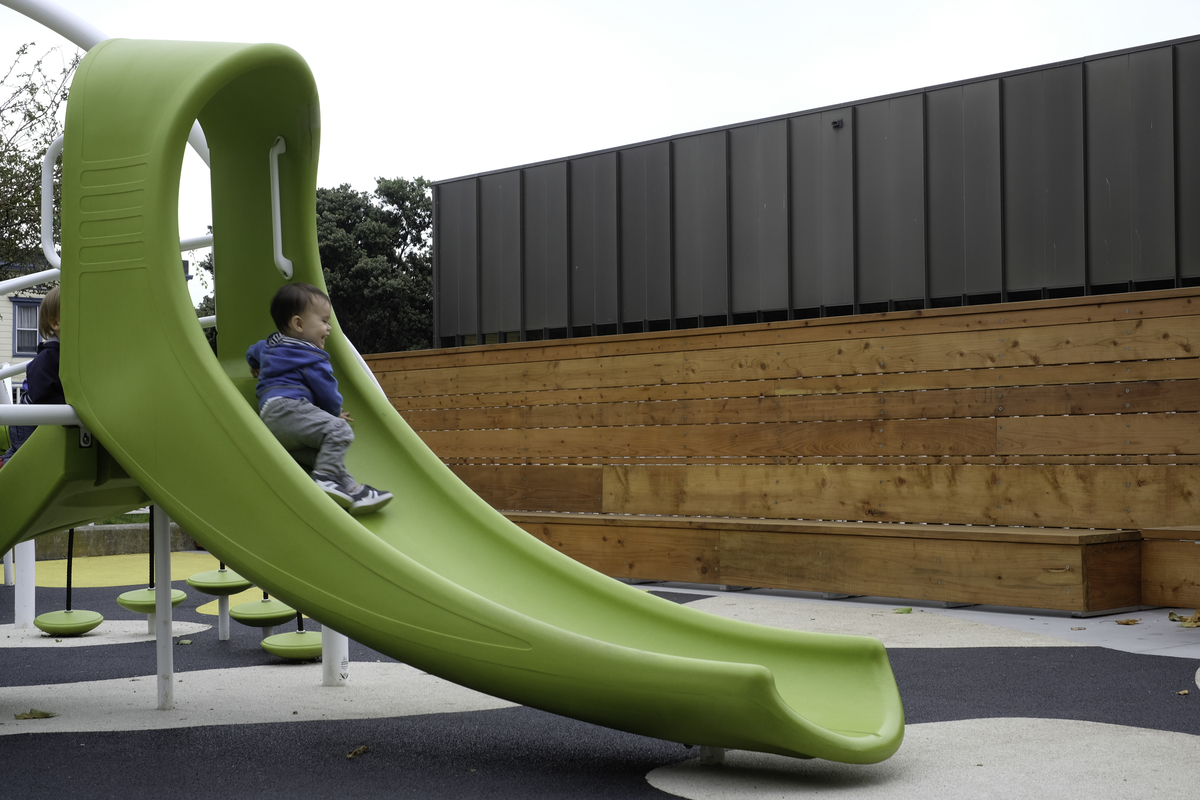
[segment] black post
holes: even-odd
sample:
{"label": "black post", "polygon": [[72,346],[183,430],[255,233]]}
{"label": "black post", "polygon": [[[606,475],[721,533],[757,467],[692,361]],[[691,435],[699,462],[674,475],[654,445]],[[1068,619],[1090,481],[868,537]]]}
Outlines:
{"label": "black post", "polygon": [[68,530],[68,553],[66,579],[66,611],[70,612],[72,609],[72,571],[73,553],[74,527]]}
{"label": "black post", "polygon": [[149,533],[149,578],[148,582],[150,590],[155,588],[154,561],[154,516],[154,506],[150,506]]}

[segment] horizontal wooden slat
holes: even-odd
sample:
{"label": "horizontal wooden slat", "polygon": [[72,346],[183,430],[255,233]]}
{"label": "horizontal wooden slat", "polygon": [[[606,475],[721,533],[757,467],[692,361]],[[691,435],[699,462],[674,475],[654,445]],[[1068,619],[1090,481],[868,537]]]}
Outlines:
{"label": "horizontal wooden slat", "polygon": [[720,576],[728,584],[879,596],[1085,611],[1087,598],[1083,588],[1083,551],[1079,547],[1032,544],[830,536],[797,536],[781,543],[779,535],[756,532],[722,532]]}
{"label": "horizontal wooden slat", "polygon": [[716,568],[718,562],[720,533],[713,530],[692,529],[683,537],[675,530],[652,526],[599,529],[595,526],[547,520],[531,521],[516,521],[520,527],[557,550],[607,575],[623,578],[708,583],[720,583]]}
{"label": "horizontal wooden slat", "polygon": [[595,513],[601,511],[601,467],[512,467],[451,465],[452,471],[477,494],[495,508],[535,508],[548,510]]}
{"label": "horizontal wooden slat", "polygon": [[605,403],[620,403],[753,397],[779,397],[825,395],[850,396],[860,394],[983,388],[1034,387],[1068,384],[1159,382],[1200,378],[1200,359],[1016,367],[981,370],[957,370],[794,379],[733,381],[709,383],[670,384],[624,387],[583,388],[557,391],[514,391],[498,383],[491,391],[465,395],[430,395],[402,396],[396,386],[384,385],[397,410],[489,408]]}
{"label": "horizontal wooden slat", "polygon": [[593,533],[592,536],[614,536],[628,528],[684,529],[700,531],[745,531],[793,535],[814,534],[911,539],[942,539],[956,541],[1068,545],[1072,546],[1141,541],[1141,531],[1126,529],[1102,530],[1026,527],[1006,527],[967,525],[840,522],[803,520],[736,519],[707,517],[655,516],[609,514],[585,514],[509,511],[504,516],[523,527],[541,525],[610,530],[617,533]]}
{"label": "horizontal wooden slat", "polygon": [[988,330],[993,331],[1010,330],[1050,324],[1069,324],[1179,316],[1195,313],[1200,290],[1188,288],[1089,298],[1073,298],[969,307],[883,313],[682,331],[672,331],[540,342],[519,343],[368,355],[364,357],[376,373],[430,369],[464,368],[482,365],[685,351],[768,346],[781,341],[828,341],[837,339]]}
{"label": "horizontal wooden slat", "polygon": [[1200,518],[1200,497],[1195,493],[1200,470],[1197,466],[1078,466],[1052,465],[990,466],[799,466],[604,466],[603,511],[609,513],[922,522],[1069,527],[1124,528],[1184,524]]}
{"label": "horizontal wooden slat", "polygon": [[384,389],[390,394],[474,394],[490,392],[502,385],[511,391],[551,390],[825,376],[992,368],[997,367],[1123,361],[1193,357],[1190,344],[1200,336],[1200,317],[1187,316],[1145,320],[1084,323],[1024,328],[1017,331],[975,331],[820,342],[783,343],[766,347],[749,347],[480,366],[472,369],[455,368],[384,373]]}
{"label": "horizontal wooden slat", "polygon": [[540,458],[585,459],[674,458],[698,455],[707,457],[963,455],[1176,454],[1200,454],[1200,425],[1195,414],[1124,414],[1120,415],[909,420],[721,425],[659,425],[653,426],[431,431],[419,433],[427,445],[442,458]]}
{"label": "horizontal wooden slat", "polygon": [[520,428],[543,428],[688,424],[721,424],[930,418],[1200,411],[1200,380],[1069,386],[1042,386],[868,394],[732,398],[642,402],[605,402],[548,406],[406,411],[402,415],[416,431]]}
{"label": "horizontal wooden slat", "polygon": [[1142,543],[1141,558],[1142,575],[1141,600],[1143,604],[1169,607],[1200,608],[1200,543],[1193,541],[1173,541],[1162,539],[1148,539]]}

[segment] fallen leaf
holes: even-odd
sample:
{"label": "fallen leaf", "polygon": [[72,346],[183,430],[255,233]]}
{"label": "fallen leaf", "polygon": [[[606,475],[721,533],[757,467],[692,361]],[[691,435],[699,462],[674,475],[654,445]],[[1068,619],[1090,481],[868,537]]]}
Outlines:
{"label": "fallen leaf", "polygon": [[15,719],[21,720],[53,718],[59,715],[55,712],[49,712],[31,708],[29,712],[16,714],[14,715]]}
{"label": "fallen leaf", "polygon": [[898,614],[912,614],[912,610],[911,606],[906,608],[898,608],[893,610],[893,613]]}
{"label": "fallen leaf", "polygon": [[359,747],[347,754],[347,759],[352,759],[362,755],[369,751],[369,747],[365,745]]}
{"label": "fallen leaf", "polygon": [[1189,619],[1172,611],[1168,613],[1168,617],[1169,621],[1178,622],[1182,622]]}
{"label": "fallen leaf", "polygon": [[1086,627],[1072,627],[1071,630],[1074,631],[1079,631],[1086,630]]}
{"label": "fallen leaf", "polygon": [[1177,692],[1178,695],[1185,696],[1189,695],[1189,690],[1184,690]]}
{"label": "fallen leaf", "polygon": [[182,639],[178,641],[178,645],[188,645],[192,644],[192,640],[186,639]]}
{"label": "fallen leaf", "polygon": [[1121,625],[1135,625],[1139,623],[1141,619],[1129,618],[1131,619],[1116,620],[1116,624]]}

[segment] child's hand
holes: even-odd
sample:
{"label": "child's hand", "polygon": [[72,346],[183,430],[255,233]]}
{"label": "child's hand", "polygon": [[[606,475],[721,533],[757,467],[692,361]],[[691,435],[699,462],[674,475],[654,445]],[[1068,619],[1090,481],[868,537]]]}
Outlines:
{"label": "child's hand", "polygon": [[350,416],[348,412],[343,410],[339,415],[340,418],[350,422],[354,421],[352,417]]}
{"label": "child's hand", "polygon": [[251,368],[251,373],[253,378],[257,380],[259,376],[259,369],[257,368]]}

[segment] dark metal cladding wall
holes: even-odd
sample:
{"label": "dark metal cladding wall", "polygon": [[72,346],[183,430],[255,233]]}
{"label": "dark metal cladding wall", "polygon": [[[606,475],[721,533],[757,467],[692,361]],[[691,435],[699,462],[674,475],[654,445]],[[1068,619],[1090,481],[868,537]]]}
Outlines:
{"label": "dark metal cladding wall", "polygon": [[620,198],[621,280],[622,322],[637,323],[646,321],[671,321],[672,314],[670,143],[663,143],[631,148],[620,153]]}
{"label": "dark metal cladding wall", "polygon": [[570,162],[571,254],[571,311],[572,327],[616,324],[619,288],[618,271],[618,198],[617,153],[607,153],[578,159]]}
{"label": "dark metal cladding wall", "polygon": [[439,345],[642,331],[1159,288],[1200,283],[1200,36],[1178,41],[906,93],[438,183],[435,210],[436,325]]}
{"label": "dark metal cladding wall", "polygon": [[476,194],[477,182],[473,180],[464,180],[437,185],[436,221],[437,235],[436,239],[438,272],[435,283],[437,294],[438,332],[440,336],[464,336],[476,334],[479,328],[478,261],[478,227]]}
{"label": "dark metal cladding wall", "polygon": [[525,281],[525,330],[566,329],[568,321],[569,263],[568,204],[568,170],[565,162],[524,169],[524,233]]}
{"label": "dark metal cladding wall", "polygon": [[792,306],[809,315],[819,316],[823,308],[853,308],[855,251],[854,230],[854,108],[847,108],[790,119],[792,278]]}
{"label": "dark metal cladding wall", "polygon": [[520,172],[514,171],[480,178],[480,287],[481,325],[485,332],[515,332],[521,329],[521,201]]}

